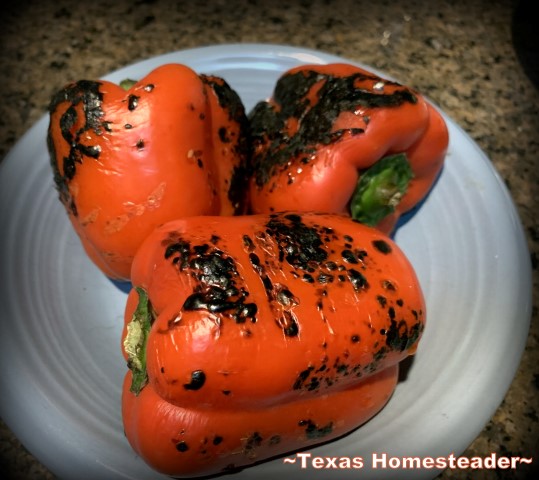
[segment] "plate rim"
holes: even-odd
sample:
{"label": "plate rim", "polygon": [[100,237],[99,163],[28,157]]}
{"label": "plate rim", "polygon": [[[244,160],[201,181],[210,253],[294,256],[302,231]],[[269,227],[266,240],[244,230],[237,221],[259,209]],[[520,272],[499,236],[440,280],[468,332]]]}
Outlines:
{"label": "plate rim", "polygon": [[[210,53],[215,57],[225,54],[228,49],[237,50],[236,55],[244,55],[248,54],[255,56],[262,50],[266,50],[266,57],[273,57],[272,49],[288,53],[297,52],[315,55],[328,61],[336,60],[361,66],[387,78],[392,78],[379,70],[357,61],[330,53],[313,49],[284,44],[262,43],[229,43],[231,44],[207,45],[173,51],[133,62],[112,71],[100,78],[105,79],[113,78],[122,72],[135,68],[147,68],[156,62],[160,64],[165,63],[171,59],[185,56],[194,58],[198,55],[204,55]],[[523,226],[514,201],[509,191],[498,172],[485,153],[460,125],[440,109],[440,107],[428,99],[443,115],[476,150],[477,156],[484,163],[483,167],[491,173],[499,185],[499,190],[508,208],[507,212],[516,223],[514,231],[515,239],[525,251],[529,261],[529,250],[525,237]],[[0,163],[0,179],[5,178],[15,162],[11,159],[16,157],[16,153],[23,148],[23,143],[45,127],[48,121],[46,112],[35,124],[23,134]],[[531,264],[529,264],[526,272],[521,272],[525,278],[524,285],[529,291],[528,298],[528,303],[523,309],[528,321],[524,320],[526,333],[519,340],[522,347],[517,360],[513,359],[514,366],[513,379],[520,364],[528,334],[531,319],[532,301],[532,277]],[[512,381],[507,384],[503,394],[489,416],[492,415],[502,401],[511,385]],[[17,425],[12,425],[7,417],[3,420],[16,435]],[[48,465],[38,454],[35,455],[44,465]],[[4,376],[0,374],[0,384],[2,384]],[[4,215],[0,206],[0,216]],[[478,431],[483,430],[484,424]]]}

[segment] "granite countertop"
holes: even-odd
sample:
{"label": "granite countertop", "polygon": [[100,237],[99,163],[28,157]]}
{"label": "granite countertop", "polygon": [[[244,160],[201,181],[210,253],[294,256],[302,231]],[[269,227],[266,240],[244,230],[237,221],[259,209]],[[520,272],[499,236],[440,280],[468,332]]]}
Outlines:
{"label": "granite countertop", "polygon": [[[532,326],[520,366],[503,402],[491,420],[463,455],[469,456],[487,456],[494,451],[502,455],[535,456],[539,451],[539,345],[539,322],[537,311],[539,232],[537,205],[539,178],[539,96],[537,78],[538,54],[537,27],[533,31],[527,10],[531,2],[466,0],[429,2],[421,0],[397,1],[383,0],[373,1],[317,0],[312,2],[223,0],[207,2],[169,2],[162,0],[72,2],[67,0],[45,1],[8,1],[0,20],[0,83],[3,93],[0,108],[0,157],[4,157],[26,130],[45,114],[50,96],[69,80],[96,78],[125,65],[166,52],[199,46],[239,42],[284,44],[321,50],[370,65],[421,91],[437,104],[471,136],[489,157],[510,190],[525,229],[533,267],[534,295]],[[20,443],[3,422],[0,426],[0,454],[2,478],[29,479],[55,478]],[[516,471],[480,471],[472,477],[481,479],[525,478],[529,469],[522,468]],[[446,470],[439,479],[469,478],[470,471]]]}

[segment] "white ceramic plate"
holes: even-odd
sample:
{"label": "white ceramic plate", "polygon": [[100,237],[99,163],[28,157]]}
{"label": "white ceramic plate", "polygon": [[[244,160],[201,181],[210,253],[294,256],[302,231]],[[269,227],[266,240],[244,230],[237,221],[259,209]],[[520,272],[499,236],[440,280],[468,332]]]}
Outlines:
{"label": "white ceramic plate", "polygon": [[[450,132],[450,145],[445,167],[437,184],[417,213],[399,228],[395,237],[417,270],[427,299],[428,326],[416,357],[385,410],[353,434],[310,451],[313,455],[364,457],[363,470],[332,471],[331,478],[409,478],[410,471],[372,469],[371,455],[435,457],[461,453],[480,432],[502,400],[518,365],[529,327],[531,291],[529,258],[519,218],[505,187],[484,154],[456,124],[446,117]],[[87,259],[54,190],[45,141],[48,118],[44,117],[22,137],[0,167],[0,306],[0,414],[25,446],[61,479],[163,479],[134,454],[124,437],[120,409],[121,386],[126,367],[119,349],[125,293],[111,284]],[[269,96],[280,73],[298,64],[338,62],[341,58],[309,50],[281,46],[244,44],[200,48],[159,56],[112,73],[106,78],[117,82],[125,78],[140,78],[160,64],[172,62],[185,63],[199,72],[223,76],[240,95],[249,111],[258,100]],[[301,469],[299,464],[285,464],[281,458],[236,474],[237,479],[323,478],[329,470]],[[414,471],[414,478],[435,477],[437,470]]]}

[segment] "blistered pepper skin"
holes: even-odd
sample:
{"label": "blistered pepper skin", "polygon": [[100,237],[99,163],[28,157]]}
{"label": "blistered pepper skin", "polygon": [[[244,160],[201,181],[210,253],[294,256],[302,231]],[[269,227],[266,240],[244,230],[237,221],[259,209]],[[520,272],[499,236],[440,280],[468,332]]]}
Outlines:
{"label": "blistered pepper skin", "polygon": [[[195,217],[170,222],[156,229],[143,243],[133,262],[132,279],[134,287],[127,299],[122,350],[130,368],[123,390],[123,412],[126,434],[133,448],[157,470],[176,476],[202,475],[252,463],[337,437],[356,428],[384,406],[394,389],[398,362],[415,352],[425,325],[425,303],[413,268],[396,244],[379,231],[351,220],[343,214],[286,213],[233,217]],[[140,335],[140,315],[149,320],[146,334]],[[212,446],[213,438],[226,439]]]}
{"label": "blistered pepper skin", "polygon": [[383,158],[393,155],[405,155],[412,176],[405,189],[395,189],[391,179],[379,193],[388,208],[388,213],[370,223],[386,233],[391,233],[401,215],[420,203],[432,187],[443,166],[449,140],[447,126],[438,111],[414,90],[349,64],[301,65],[284,73],[277,83],[271,99],[258,103],[249,115],[251,124],[253,147],[252,164],[253,172],[250,183],[250,200],[253,214],[294,209],[300,211],[322,211],[350,214],[350,207],[358,182],[367,171]]}
{"label": "blistered pepper skin", "polygon": [[143,239],[158,225],[177,217],[195,215],[229,215],[242,212],[244,193],[238,189],[247,157],[245,112],[238,96],[221,78],[197,74],[183,64],[166,64],[157,68],[127,90],[109,81],[79,81],[68,85],[51,98],[48,143],[55,183],[61,200],[88,255],[107,276],[119,280],[128,280],[134,254]]}

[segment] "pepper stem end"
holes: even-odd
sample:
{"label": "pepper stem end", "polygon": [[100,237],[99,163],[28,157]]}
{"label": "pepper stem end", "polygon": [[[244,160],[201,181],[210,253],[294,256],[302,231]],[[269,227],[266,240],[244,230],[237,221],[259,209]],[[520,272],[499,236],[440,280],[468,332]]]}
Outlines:
{"label": "pepper stem end", "polygon": [[152,315],[148,296],[144,289],[139,287],[135,287],[139,297],[139,302],[130,322],[126,326],[127,332],[123,342],[123,346],[128,358],[127,366],[132,372],[132,381],[130,391],[137,396],[148,382],[148,377],[146,367],[146,346],[148,337],[152,323]]}
{"label": "pepper stem end", "polygon": [[130,89],[132,87],[137,83],[137,81],[132,79],[127,78],[125,79],[121,80],[119,84],[122,89],[126,91]]}
{"label": "pepper stem end", "polygon": [[366,225],[375,226],[385,217],[393,212],[405,194],[413,174],[408,160],[405,153],[400,153],[394,155],[386,156],[361,173],[360,177],[350,203],[350,213],[353,219]]}

